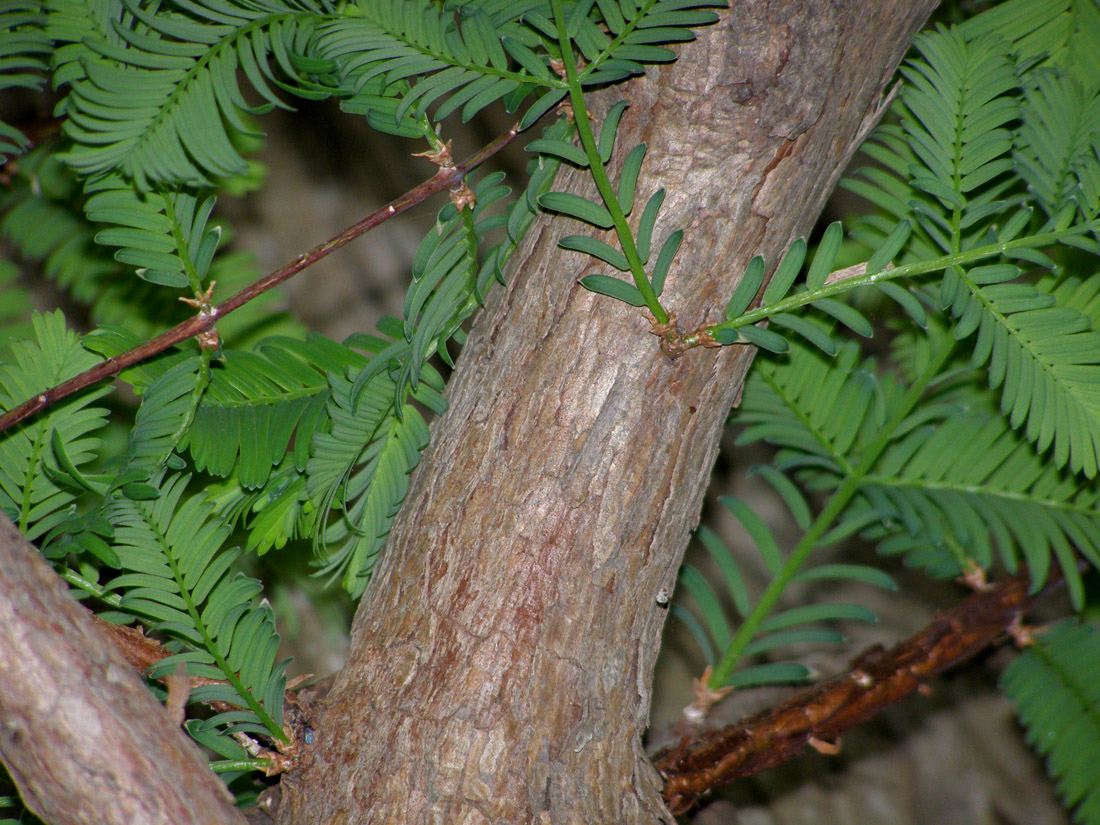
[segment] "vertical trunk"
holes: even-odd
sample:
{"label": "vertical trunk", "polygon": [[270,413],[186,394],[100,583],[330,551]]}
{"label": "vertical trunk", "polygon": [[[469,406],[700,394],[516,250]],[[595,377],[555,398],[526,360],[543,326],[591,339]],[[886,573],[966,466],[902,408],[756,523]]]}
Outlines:
{"label": "vertical trunk", "polygon": [[[744,347],[692,351],[674,362],[661,353],[640,312],[582,290],[576,278],[599,267],[555,244],[579,227],[561,219],[535,225],[509,281],[476,325],[453,380],[450,411],[439,421],[381,565],[355,617],[352,650],[320,720],[311,759],[300,775],[286,781],[284,823],[634,823],[671,821],[660,800],[661,781],[645,759],[638,738],[646,725],[652,670],[665,614],[656,594],[671,589],[690,529],[695,525],[728,410],[737,399],[752,353]],[[761,251],[770,262],[793,238],[809,231],[827,195],[875,114],[884,85],[935,0],[875,2],[809,0],[801,3],[741,2],[683,51],[679,62],[598,102],[597,108],[625,95],[633,101],[620,130],[620,157],[638,140],[649,144],[638,199],[663,185],[668,191],[656,238],[684,226],[686,238],[664,291],[684,330],[718,318],[747,259]],[[559,188],[593,196],[584,174],[570,173]]]}

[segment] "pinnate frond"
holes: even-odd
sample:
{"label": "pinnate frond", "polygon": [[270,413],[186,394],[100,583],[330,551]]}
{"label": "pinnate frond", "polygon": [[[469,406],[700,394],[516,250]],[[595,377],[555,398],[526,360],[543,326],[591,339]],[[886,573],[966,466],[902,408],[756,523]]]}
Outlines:
{"label": "pinnate frond", "polygon": [[837,481],[849,474],[858,457],[858,449],[863,440],[886,420],[886,396],[893,391],[876,376],[872,363],[860,363],[858,344],[851,340],[840,347],[834,361],[802,342],[793,342],[787,358],[760,360],[745,385],[738,421],[748,425],[738,438],[739,445],[762,440],[780,448],[776,466],[783,471],[806,467],[817,468]]}
{"label": "pinnate frond", "polygon": [[160,493],[155,499],[136,501],[120,496],[107,503],[104,514],[115,527],[112,545],[120,560],[123,572],[109,583],[106,590],[122,594],[120,609],[152,623],[153,630],[173,637],[182,651],[157,663],[152,675],[168,675],[182,663],[188,674],[218,681],[192,690],[190,700],[200,702],[222,701],[242,709],[213,717],[231,731],[239,730],[281,738],[285,663],[277,665],[275,659],[279,638],[274,629],[273,615],[267,603],[253,604],[263,585],[230,569],[240,551],[221,549],[231,529],[213,514],[213,506],[200,495],[186,496],[187,475],[153,479]]}
{"label": "pinnate frond", "polygon": [[[48,59],[53,47],[44,29],[44,0],[0,0],[0,32],[5,33],[0,43],[0,90],[19,88],[39,89],[45,82]],[[18,129],[0,120],[0,164],[26,151],[30,144],[28,138]]]}
{"label": "pinnate frond", "polygon": [[875,249],[901,220],[909,220],[913,233],[898,253],[896,263],[907,263],[963,251],[985,240],[987,230],[1006,209],[1010,189],[1017,182],[1009,154],[1013,146],[1013,132],[1009,127],[1019,115],[1019,75],[1007,52],[1007,45],[993,34],[965,36],[959,28],[941,28],[918,35],[914,42],[920,54],[901,68],[905,83],[894,108],[901,115],[901,123],[882,126],[862,150],[882,166],[861,168],[841,185],[872,201],[884,214],[870,216],[854,224],[851,236]]}
{"label": "pinnate frond", "polygon": [[1100,661],[1100,635],[1094,625],[1067,621],[1045,632],[1008,667],[1001,678],[1000,687],[1014,705],[1028,741],[1046,760],[1046,766],[1065,805],[1073,811],[1074,820],[1081,825],[1097,825],[1100,821],[1100,785],[1097,781],[1096,766],[1100,757],[1100,683],[1096,670]]}
{"label": "pinnate frond", "polygon": [[1093,68],[1100,45],[1100,4],[1093,0],[1008,0],[962,23],[960,28],[969,38],[990,32],[1009,41],[1013,53],[1022,61],[1043,60],[1043,65],[1068,71],[1086,83],[1100,83]]}
{"label": "pinnate frond", "polygon": [[[1044,582],[1054,559],[1062,569],[1075,602],[1081,603],[1083,593],[1076,559],[1079,552],[1100,567],[1100,493],[1080,487],[1073,475],[1042,457],[988,400],[988,390],[969,384],[930,396],[889,435],[890,445],[859,482],[858,495],[821,543],[830,544],[856,533],[878,542],[881,553],[904,556],[907,564],[924,568],[934,576],[957,576],[973,568],[989,569],[998,559],[1011,572],[1023,559],[1037,588]],[[776,468],[791,473],[809,489],[833,490],[851,476],[862,457],[861,448],[890,420],[906,386],[901,382],[870,377],[870,364],[862,366],[843,351],[831,362],[805,344],[796,345],[788,358],[761,361],[746,384],[740,419],[748,424],[737,443],[763,440],[779,448]]]}
{"label": "pinnate frond", "polygon": [[[59,0],[51,16],[51,32],[58,41],[73,40],[66,63],[55,77],[55,84],[72,83],[65,105],[68,116],[64,131],[76,144],[64,157],[69,164],[86,176],[117,172],[144,191],[156,183],[201,187],[216,179],[243,174],[248,168],[231,140],[232,133],[252,133],[241,112],[261,113],[283,104],[270,87],[275,86],[308,96],[327,96],[331,89],[315,80],[333,67],[306,54],[309,39],[318,20],[333,13],[329,5],[308,0],[238,4],[204,0],[160,12],[138,0]],[[239,74],[264,101],[258,106],[249,106],[240,90]]]}
{"label": "pinnate frond", "polygon": [[241,526],[247,533],[245,549],[258,555],[283,547],[289,540],[297,538],[310,538],[314,536],[319,513],[308,493],[306,472],[296,466],[294,454],[286,454],[280,463],[271,468],[263,485],[250,489],[243,486],[238,478],[232,478],[211,496],[220,514],[231,524]]}
{"label": "pinnate frond", "polygon": [[1081,309],[1096,292],[1089,283],[1076,290],[1060,292],[1060,302],[1051,291],[1042,291],[1028,284],[1012,283],[1020,270],[1011,263],[966,269],[949,268],[941,288],[941,301],[957,319],[954,335],[960,340],[977,332],[972,359],[974,366],[988,365],[989,386],[1002,388],[1001,407],[1014,428],[1027,424],[1023,431],[1041,452],[1052,446],[1051,460],[1058,468],[1066,465],[1092,479],[1100,466],[1100,372],[1095,365],[1100,362],[1100,336]]}
{"label": "pinnate frond", "polygon": [[184,190],[159,189],[153,192],[141,193],[119,176],[113,175],[90,181],[86,189],[85,211],[90,221],[114,225],[98,232],[94,240],[101,245],[122,247],[115,253],[115,260],[136,267],[136,273],[145,280],[172,287],[197,289],[204,283],[221,237],[221,227],[206,228],[215,200],[211,195],[201,199]]}
{"label": "pinnate frond", "polygon": [[[1041,247],[1058,241],[1096,254],[1100,249],[1087,231],[1100,203],[1100,107],[1093,113],[1089,87],[1050,67],[1019,76],[1006,43],[993,32],[964,27],[940,30],[920,36],[916,42],[922,57],[903,68],[907,84],[901,95],[902,127],[884,130],[880,144],[870,151],[888,170],[867,170],[851,188],[869,197],[892,218],[914,222],[912,241],[898,251],[903,264],[944,254],[957,255],[984,245],[1016,243],[998,259],[971,266],[948,265],[939,286],[940,305],[955,319],[954,336],[961,341],[976,334],[972,364],[988,367],[990,385],[1002,388],[1002,409],[1042,451],[1052,447],[1052,461],[1093,477],[1097,472],[1100,431],[1100,400],[1092,376],[1098,339],[1078,306],[1024,283],[1013,283],[1022,273],[1016,262],[1050,269],[1056,263]],[[890,219],[880,215],[857,228],[852,235],[869,244],[880,244]],[[1032,208],[1019,206],[1031,198],[1050,216],[1043,222],[1034,218]],[[1084,223],[1072,224],[1079,211]],[[1046,240],[1023,243],[1028,236]]]}
{"label": "pinnate frond", "polygon": [[[333,423],[330,431],[316,433],[306,469],[308,506],[299,480],[283,470],[284,484],[274,495],[280,507],[278,514],[252,521],[262,534],[252,534],[258,548],[282,542],[291,526],[313,518],[312,511],[321,519],[317,543],[331,549],[321,571],[342,576],[344,586],[355,594],[362,592],[428,437],[426,424],[409,397],[439,414],[445,409],[440,375],[426,362],[435,353],[452,365],[448,342],[464,343],[463,322],[480,306],[493,282],[503,282],[503,268],[538,213],[537,198],[549,188],[560,161],[544,157],[530,162],[528,187],[500,217],[487,214],[486,208],[506,192],[498,175],[487,176],[475,186],[476,206],[459,212],[449,205],[441,211],[438,229],[423,242],[414,262],[414,284],[407,299],[403,321],[384,319],[378,326],[385,337],[355,335],[345,343],[373,354],[369,362],[345,378],[345,370],[329,372],[331,392],[326,410]],[[507,236],[490,249],[478,263],[475,246],[491,228],[504,227]],[[560,120],[543,133],[547,139],[560,139],[571,127]]]}
{"label": "pinnate frond", "polygon": [[1015,68],[1005,54],[1000,40],[992,35],[966,40],[958,29],[942,29],[916,37],[914,44],[922,56],[901,68],[907,83],[900,98],[908,115],[901,121],[908,145],[919,160],[910,168],[911,184],[930,198],[913,202],[919,219],[935,239],[943,232],[950,236],[980,224],[1001,193],[996,183],[1011,169],[1012,134],[1005,126],[1019,114],[1016,92],[1020,83]]}
{"label": "pinnate frond", "polygon": [[[44,148],[33,151],[21,158],[7,190],[0,193],[0,234],[13,245],[24,260],[40,262],[45,275],[66,291],[71,298],[87,308],[90,318],[97,324],[125,324],[140,344],[140,336],[149,336],[163,330],[165,324],[185,317],[185,307],[177,301],[175,294],[150,281],[127,277],[126,267],[113,259],[111,250],[96,243],[95,234],[104,227],[92,225],[82,209],[80,185],[71,171]],[[250,270],[239,257],[233,263],[232,273],[238,277],[249,278]],[[219,283],[231,287],[233,279],[215,262],[213,268]],[[231,315],[224,323],[230,328],[239,324]]]}
{"label": "pinnate frond", "polygon": [[1100,82],[1094,83],[1091,89],[1075,76],[1048,69],[1036,72],[1034,83],[1026,91],[1016,155],[1019,173],[1043,210],[1053,218],[1072,199],[1078,203],[1083,221],[1095,218],[1100,212]]}
{"label": "pinnate frond", "polygon": [[[580,82],[586,86],[595,86],[642,74],[646,64],[667,62],[674,59],[674,53],[664,45],[695,40],[693,28],[712,24],[718,20],[718,15],[708,9],[725,8],[727,3],[716,0],[659,0],[647,2],[584,2],[576,2],[567,13],[566,32],[588,63],[580,73]],[[536,11],[527,16],[533,26],[552,39],[557,36],[552,23]],[[597,23],[603,23],[605,31]]]}
{"label": "pinnate frond", "polygon": [[[794,334],[830,356],[837,354],[839,346],[831,331],[835,321],[864,338],[874,334],[870,321],[855,307],[830,296],[836,285],[828,282],[845,236],[840,222],[834,222],[826,230],[814,254],[803,281],[800,277],[808,253],[805,239],[797,239],[784,254],[763,292],[758,307],[751,308],[765,279],[766,265],[760,254],[751,259],[726,306],[727,321],[710,329],[712,338],[720,344],[749,343],[775,353],[786,353],[789,348],[788,334]],[[909,241],[912,229],[909,219],[902,218],[877,244],[859,277],[873,277],[887,270]],[[908,288],[883,278],[873,285],[884,295],[893,301],[920,326],[926,326],[926,313],[920,301]],[[795,311],[806,307],[816,310],[821,316],[808,318]],[[834,283],[848,283],[851,289],[860,285],[854,279],[840,279]],[[769,328],[752,323],[758,320],[768,320]]]}
{"label": "pinnate frond", "polygon": [[253,351],[227,350],[221,360],[212,365],[210,383],[195,414],[186,442],[197,468],[223,477],[235,472],[242,486],[249,489],[264,485],[272,468],[280,463],[294,438],[292,458],[297,469],[304,470],[312,437],[327,421],[325,408],[329,395],[327,372],[341,374],[349,368],[360,368],[367,362],[361,353],[314,333],[304,341],[283,336],[265,338]]}
{"label": "pinnate frond", "polygon": [[[495,269],[479,266],[479,247],[486,234],[507,224],[507,216],[488,211],[491,205],[508,195],[510,189],[502,184],[504,173],[493,173],[482,178],[473,188],[476,199],[473,209],[458,211],[453,204],[448,204],[440,211],[435,229],[427,235],[414,256],[412,269],[413,281],[406,293],[403,311],[403,335],[410,348],[396,387],[400,395],[406,383],[417,388],[422,366],[431,355],[445,350],[447,342],[466,318],[481,304],[495,274]],[[493,263],[500,259],[497,251]]]}
{"label": "pinnate frond", "polygon": [[[702,616],[702,624],[682,603],[673,605],[674,614],[688,625],[709,663],[716,664],[730,646],[734,636],[726,603],[743,619],[753,610],[753,598],[734,553],[713,530],[704,526],[697,533],[720,576],[710,581],[701,570],[689,564],[682,565],[679,585],[692,597]],[[799,644],[840,643],[845,638],[832,628],[820,626],[824,622],[847,621],[875,621],[874,614],[860,605],[849,603],[819,603],[775,612],[760,624],[756,635],[743,650],[743,655],[750,657],[770,654],[777,649]],[[725,496],[719,501],[741,524],[752,538],[769,575],[777,576],[784,562],[777,539],[760,518],[744,502]],[[764,685],[805,681],[813,675],[806,666],[794,661],[770,661],[745,667],[731,673],[724,684],[739,689]],[[874,568],[863,565],[825,564],[803,570],[793,581],[843,579],[895,589],[889,576]],[[797,518],[809,512],[808,505],[786,477],[772,470],[767,474]]]}
{"label": "pinnate frond", "polygon": [[[544,0],[451,4],[445,7],[417,6],[398,0],[370,1],[357,4],[355,13],[322,25],[317,40],[317,56],[337,63],[342,92],[351,95],[342,105],[346,110],[366,114],[374,127],[406,136],[424,133],[420,122],[434,105],[431,117],[438,121],[458,111],[464,121],[500,98],[511,112],[533,92],[538,96],[521,120],[520,129],[527,128],[566,96],[566,86],[551,65],[557,54],[557,31],[550,4]],[[587,1],[570,4],[566,32],[587,63],[578,80],[586,87],[610,83],[643,73],[646,64],[672,61],[675,53],[660,45],[694,39],[693,27],[713,23],[718,17],[705,9],[725,6],[714,0],[666,0],[641,4]]]}
{"label": "pinnate frond", "polygon": [[202,355],[193,355],[168,368],[145,389],[118,475],[111,488],[121,488],[124,494],[142,496],[146,495],[148,489],[145,482],[167,462],[179,445],[189,427],[196,408],[209,380],[208,360]]}
{"label": "pinnate frond", "polygon": [[[459,211],[449,203],[439,213],[435,230],[424,239],[413,259],[413,283],[408,292],[400,326],[383,319],[378,328],[393,341],[381,349],[371,343],[366,348],[379,355],[366,369],[359,371],[351,391],[356,404],[365,387],[384,370],[395,376],[393,405],[400,411],[410,388],[416,388],[425,362],[437,353],[449,366],[454,366],[448,343],[464,344],[463,324],[481,305],[494,282],[504,283],[503,268],[539,212],[538,199],[550,187],[561,161],[544,156],[528,163],[528,184],[521,196],[509,204],[503,216],[488,213],[485,208],[508,194],[499,174],[488,175],[475,185],[475,208]],[[479,247],[487,233],[503,226],[507,235],[479,257]],[[544,139],[560,139],[572,128],[563,118],[544,131]]]}
{"label": "pinnate frond", "polygon": [[1074,476],[1045,462],[994,410],[979,405],[980,396],[972,396],[970,406],[947,403],[930,409],[901,429],[895,442],[863,483],[863,501],[852,506],[839,530],[847,534],[871,521],[879,525],[865,534],[880,541],[880,552],[905,555],[908,564],[927,568],[933,576],[958,575],[973,567],[987,569],[995,563],[994,549],[1007,570],[1015,572],[1022,557],[1035,588],[1042,587],[1054,559],[1059,563],[1075,604],[1083,603],[1083,588],[1077,566],[1078,553],[1100,567],[1100,492],[1078,486]]}
{"label": "pinnate frond", "polygon": [[336,64],[343,94],[350,95],[343,108],[372,116],[372,126],[401,134],[422,134],[424,126],[416,125],[433,103],[439,102],[433,116],[438,121],[461,108],[463,120],[468,120],[480,109],[501,98],[519,92],[526,94],[532,87],[562,84],[548,66],[548,55],[537,56],[529,47],[538,41],[519,19],[533,3],[496,4],[492,9],[483,9],[479,3],[460,6],[457,14],[434,5],[419,5],[393,0],[374,0],[353,6],[355,14],[328,21],[319,28],[316,43],[317,56]]}
{"label": "pinnate frond", "polygon": [[[94,434],[104,426],[106,410],[90,405],[109,391],[109,387],[100,387],[80,394],[54,405],[27,421],[0,434],[0,507],[30,540],[38,539],[74,513],[76,500],[84,491],[80,486],[66,483],[70,468],[77,468],[92,462],[101,443]],[[48,315],[34,315],[32,321],[36,341],[15,341],[11,346],[11,361],[0,368],[0,410],[8,410],[39,393],[99,363],[100,359],[82,347],[75,333],[67,329],[63,315],[59,311]]]}
{"label": "pinnate frond", "polygon": [[[331,381],[332,395],[327,409],[333,425],[330,432],[315,435],[312,456],[307,464],[308,492],[322,514],[335,510],[332,522],[323,525],[317,541],[327,554],[320,574],[340,575],[345,588],[356,597],[362,593],[398,509],[408,490],[409,478],[430,438],[427,425],[419,411],[411,403],[397,409],[393,404],[394,380],[383,372],[370,380],[356,407],[353,401],[351,380],[334,376]],[[440,383],[434,388],[422,381],[414,396],[441,410]]]}

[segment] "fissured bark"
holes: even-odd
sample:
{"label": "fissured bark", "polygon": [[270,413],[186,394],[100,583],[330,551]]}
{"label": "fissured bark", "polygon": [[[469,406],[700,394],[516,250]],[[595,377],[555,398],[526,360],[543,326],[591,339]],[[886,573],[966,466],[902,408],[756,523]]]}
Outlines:
{"label": "fissured bark", "polygon": [[[315,744],[301,773],[286,780],[280,823],[358,823],[671,823],[660,797],[661,780],[641,752],[653,666],[666,613],[661,594],[671,592],[690,529],[695,525],[728,410],[737,400],[752,353],[745,347],[692,351],[674,361],[662,354],[640,311],[584,291],[576,279],[601,268],[585,256],[557,248],[558,239],[586,228],[563,218],[537,223],[514,259],[509,285],[495,295],[470,336],[450,389],[451,410],[439,420],[385,554],[356,616],[351,652],[317,725]],[[682,51],[679,61],[592,103],[597,112],[623,96],[632,102],[620,128],[617,160],[640,140],[649,144],[636,204],[662,185],[668,191],[654,243],[680,226],[687,232],[663,295],[685,331],[718,319],[748,259],[761,252],[770,265],[794,238],[808,233],[842,169],[878,115],[882,94],[911,37],[936,4],[931,0],[800,2],[739,2]],[[595,197],[584,172],[563,173],[558,189]]]}

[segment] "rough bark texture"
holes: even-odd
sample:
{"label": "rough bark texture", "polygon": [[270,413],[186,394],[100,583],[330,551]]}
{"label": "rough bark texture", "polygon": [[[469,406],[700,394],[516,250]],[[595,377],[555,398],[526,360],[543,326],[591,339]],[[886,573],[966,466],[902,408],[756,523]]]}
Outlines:
{"label": "rough bark texture", "polygon": [[50,825],[184,825],[243,825],[244,820],[224,786],[209,770],[205,759],[159,704],[109,640],[94,629],[92,616],[69,596],[64,585],[9,520],[0,513],[0,624],[7,642],[0,646],[0,759],[16,783],[24,803]]}
{"label": "rough bark texture", "polygon": [[[751,355],[745,349],[697,350],[674,362],[662,355],[639,312],[581,289],[575,279],[596,268],[582,256],[557,249],[557,240],[579,226],[562,220],[537,224],[520,252],[511,280],[476,325],[452,383],[450,411],[438,423],[383,562],[357,613],[350,656],[317,727],[314,750],[301,775],[287,779],[281,823],[649,823],[672,820],[660,799],[661,780],[642,754],[652,671],[665,614],[656,594],[671,589],[688,534],[696,522],[728,409],[737,399]],[[934,1],[815,2],[741,2],[682,52],[678,63],[601,101],[627,96],[633,101],[620,130],[621,153],[640,140],[649,145],[638,201],[661,185],[668,189],[657,238],[682,225],[688,232],[664,293],[684,329],[717,319],[747,259],[761,251],[770,262],[794,238],[807,232],[876,110],[884,85]],[[583,175],[565,175],[560,188],[592,196]]]}

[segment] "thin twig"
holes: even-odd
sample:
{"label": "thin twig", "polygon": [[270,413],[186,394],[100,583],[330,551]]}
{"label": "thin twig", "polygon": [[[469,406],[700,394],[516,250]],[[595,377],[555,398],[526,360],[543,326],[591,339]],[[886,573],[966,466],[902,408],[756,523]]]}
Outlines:
{"label": "thin twig", "polygon": [[220,318],[295,275],[327,255],[394,216],[421,203],[433,195],[462,185],[464,176],[511,142],[518,133],[514,127],[455,166],[443,167],[431,178],[375,211],[337,235],[297,258],[291,263],[269,274],[220,303],[134,348],[109,359],[78,375],[27,400],[0,416],[0,432],[66,397],[119,372],[213,327]]}
{"label": "thin twig", "polygon": [[718,787],[784,763],[809,746],[819,750],[835,742],[842,733],[866,721],[924,684],[924,680],[971,657],[1007,635],[1038,596],[1028,596],[1029,581],[1022,573],[977,592],[931,622],[923,630],[887,651],[875,645],[854,659],[848,672],[799,693],[778,707],[764,711],[732,725],[693,737],[687,735],[679,745],[656,753],[652,761],[665,779],[664,797],[672,812],[679,815],[692,807],[699,796]]}

